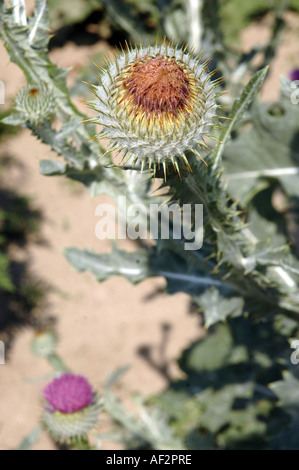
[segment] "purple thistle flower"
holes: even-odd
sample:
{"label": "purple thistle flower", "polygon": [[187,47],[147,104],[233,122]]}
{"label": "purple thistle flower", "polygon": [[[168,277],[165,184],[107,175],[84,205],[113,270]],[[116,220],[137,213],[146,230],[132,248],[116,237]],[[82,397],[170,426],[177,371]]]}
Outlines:
{"label": "purple thistle flower", "polygon": [[294,69],[290,71],[289,75],[289,79],[292,81],[299,80],[299,69],[297,68],[298,69]]}
{"label": "purple thistle flower", "polygon": [[64,413],[73,413],[80,410],[93,403],[93,390],[85,377],[68,373],[63,373],[60,377],[53,380],[44,388],[43,393],[45,399],[49,407],[45,407],[46,411],[51,412],[58,411]]}

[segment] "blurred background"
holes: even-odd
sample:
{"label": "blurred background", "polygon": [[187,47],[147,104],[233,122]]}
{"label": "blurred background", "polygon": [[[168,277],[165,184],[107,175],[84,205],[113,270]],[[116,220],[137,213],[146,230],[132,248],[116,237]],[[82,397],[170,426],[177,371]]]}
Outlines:
{"label": "blurred background", "polygon": [[[164,291],[165,279],[146,280],[136,288],[123,278],[115,278],[100,284],[89,273],[77,274],[63,256],[62,250],[71,245],[102,253],[111,251],[111,240],[96,240],[94,232],[96,223],[95,208],[99,203],[109,201],[108,196],[90,197],[84,187],[73,181],[58,177],[50,178],[40,175],[38,168],[39,160],[54,157],[49,148],[36,140],[29,130],[13,128],[0,124],[0,337],[6,347],[6,365],[0,365],[0,449],[13,448],[38,423],[40,412],[40,389],[53,371],[45,360],[33,356],[29,346],[35,334],[46,328],[54,328],[59,338],[58,352],[75,374],[84,373],[96,389],[100,391],[112,370],[128,364],[132,366],[120,381],[118,396],[125,400],[133,393],[148,395],[163,390],[169,378],[180,374],[175,362],[181,350],[204,334],[200,318],[190,303],[189,296],[182,293],[169,297]],[[82,100],[88,99],[88,91],[82,80],[95,80],[92,63],[102,64],[107,52],[143,35],[163,35],[163,29],[171,36],[169,18],[176,22],[184,37],[189,26],[188,15],[180,14],[183,10],[188,12],[189,1],[178,0],[174,2],[149,0],[98,1],[93,0],[48,0],[53,35],[50,44],[50,59],[59,66],[69,68],[68,85],[72,89],[73,101],[83,112],[91,114]],[[257,45],[261,46],[267,43],[273,31],[273,0],[221,0],[219,12],[224,45],[245,54]],[[275,101],[279,94],[281,75],[289,76],[290,71],[299,67],[299,0],[293,0],[283,17],[286,24],[261,95],[263,101]],[[27,83],[19,68],[10,62],[3,45],[0,44],[0,78],[5,84],[5,104],[0,104],[0,117],[7,115],[13,105],[13,97]],[[51,449],[55,446],[45,432],[33,449]],[[132,241],[122,241],[121,246],[132,250],[136,247]],[[34,6],[32,1],[26,1],[27,15],[31,14]]]}

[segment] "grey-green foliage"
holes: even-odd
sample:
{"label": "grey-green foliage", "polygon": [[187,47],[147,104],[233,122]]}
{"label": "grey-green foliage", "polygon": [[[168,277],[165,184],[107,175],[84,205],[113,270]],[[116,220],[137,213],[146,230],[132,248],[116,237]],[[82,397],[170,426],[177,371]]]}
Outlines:
{"label": "grey-green foliage", "polygon": [[15,450],[28,450],[37,442],[39,437],[41,433],[41,426],[38,426],[32,430],[19,444]]}
{"label": "grey-green foliage", "polygon": [[[171,418],[176,435],[185,448],[272,448],[299,447],[288,435],[296,424],[286,402],[289,375],[282,375],[287,368],[292,377],[294,369],[290,363],[289,338],[298,335],[299,297],[298,291],[299,263],[289,242],[287,219],[268,217],[275,212],[270,198],[263,195],[279,186],[287,199],[292,198],[296,208],[298,157],[297,153],[298,109],[287,100],[285,90],[279,104],[271,107],[259,103],[256,96],[266,77],[267,68],[256,71],[241,93],[242,79],[247,71],[255,72],[251,60],[259,49],[253,50],[251,55],[238,57],[220,43],[222,37],[220,19],[212,14],[207,0],[199,11],[198,23],[203,29],[200,36],[209,53],[215,57],[232,92],[227,101],[232,108],[219,144],[209,156],[208,168],[198,161],[192,153],[188,156],[193,170],[193,174],[183,174],[182,182],[171,172],[164,186],[168,196],[150,196],[151,182],[148,177],[139,178],[138,173],[112,168],[112,161],[106,156],[98,165],[98,158],[104,151],[98,142],[89,140],[95,131],[91,125],[81,123],[83,115],[73,106],[66,84],[66,71],[53,64],[47,56],[48,32],[47,5],[45,0],[37,0],[34,16],[28,21],[1,2],[0,33],[11,59],[24,71],[29,85],[42,83],[50,89],[55,105],[52,113],[63,123],[60,130],[55,130],[48,115],[41,123],[30,119],[30,115],[22,116],[20,110],[4,120],[11,125],[24,125],[62,157],[64,162],[41,160],[40,170],[43,175],[60,175],[79,181],[87,187],[91,195],[106,193],[113,197],[126,196],[128,204],[137,202],[142,209],[142,223],[147,226],[150,202],[156,202],[204,205],[204,245],[199,251],[185,251],[183,239],[157,240],[155,246],[130,253],[120,250],[115,246],[110,254],[99,254],[77,248],[67,248],[64,254],[77,271],[90,271],[100,282],[114,275],[125,276],[130,282],[137,283],[150,276],[165,276],[168,293],[186,292],[203,313],[206,327],[210,327],[209,334],[186,349],[178,362],[187,379],[171,382],[167,391],[155,399]],[[127,9],[121,0],[116,0],[106,5],[118,26],[134,39],[142,25],[137,28],[133,4]],[[158,32],[177,31],[177,20],[185,18],[181,2],[160,1],[160,10],[165,12],[164,20],[159,23]],[[150,437],[150,431],[133,420],[145,442],[158,448]],[[112,416],[120,411],[113,399],[107,409]],[[263,49],[265,63],[269,55],[270,45]],[[273,44],[277,44],[277,28],[273,33]],[[129,422],[113,416],[125,426]],[[216,0],[213,4],[217,11],[218,4]]]}
{"label": "grey-green foliage", "polygon": [[[263,188],[278,182],[288,197],[299,197],[298,177],[299,173],[299,107],[291,103],[289,97],[282,96],[280,103],[256,103],[247,117],[247,122],[251,129],[247,131],[241,128],[233,141],[226,146],[224,157],[224,176],[228,183],[228,190],[234,197],[239,199],[243,207]],[[238,165],[234,164],[238,160]]]}
{"label": "grey-green foliage", "polygon": [[[176,429],[179,436],[186,428],[199,437],[213,434],[214,438],[211,448],[255,449],[259,448],[270,449],[275,444],[274,448],[286,448],[286,435],[293,424],[286,401],[277,402],[277,397],[287,397],[291,392],[298,407],[298,395],[293,386],[292,393],[286,382],[284,387],[280,380],[282,371],[289,366],[290,353],[287,335],[296,329],[296,324],[288,325],[288,331],[281,334],[281,320],[273,324],[272,313],[262,311],[263,315],[255,316],[255,322],[245,318],[236,318],[225,324],[218,324],[208,336],[196,342],[183,353],[178,363],[185,374],[186,379],[172,382],[167,390],[155,400],[174,420]],[[289,448],[297,448],[298,444],[294,447],[294,439],[289,442]],[[274,382],[270,389],[268,384]]]}
{"label": "grey-green foliage", "polygon": [[[128,413],[120,401],[116,397],[112,390],[113,385],[118,382],[121,377],[128,369],[128,367],[123,367],[112,373],[109,378],[105,387],[102,401],[104,410],[106,411],[120,429],[126,432],[119,432],[118,439],[125,443],[127,447],[135,449],[142,448],[150,448],[158,450],[179,449],[177,450],[186,449],[181,439],[175,436],[173,428],[169,424],[169,415],[161,410],[159,406],[146,407],[143,398],[139,396],[135,398],[135,404],[139,413]],[[109,436],[99,434],[99,439],[104,439]]]}

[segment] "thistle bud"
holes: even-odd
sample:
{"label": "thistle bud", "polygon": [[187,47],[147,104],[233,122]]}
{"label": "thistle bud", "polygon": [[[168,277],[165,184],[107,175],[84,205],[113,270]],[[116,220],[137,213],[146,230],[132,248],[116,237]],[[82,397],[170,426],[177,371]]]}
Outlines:
{"label": "thistle bud", "polygon": [[57,345],[57,337],[53,331],[37,331],[31,343],[31,348],[33,353],[37,356],[43,357],[47,357],[55,352]]}
{"label": "thistle bud", "polygon": [[202,159],[202,150],[208,148],[204,139],[210,135],[212,128],[216,126],[217,94],[215,90],[217,83],[210,80],[213,74],[207,71],[207,63],[201,64],[202,57],[193,58],[185,49],[181,50],[164,44],[154,46],[130,48],[114,56],[99,76],[100,84],[91,88],[97,99],[89,104],[99,114],[91,121],[103,126],[101,132],[96,136],[110,139],[109,151],[114,150],[118,153],[122,153],[122,163],[129,163],[134,167],[137,162],[142,172],[145,167],[156,172],[156,167],[163,167],[165,176],[168,163],[172,163],[178,173],[181,162],[191,171],[187,156],[190,151]]}
{"label": "thistle bud", "polygon": [[41,83],[37,85],[30,85],[22,89],[18,94],[15,101],[15,109],[23,116],[25,121],[29,121],[34,124],[36,124],[50,117],[54,113],[55,105],[55,101],[53,92],[49,88],[46,84]]}

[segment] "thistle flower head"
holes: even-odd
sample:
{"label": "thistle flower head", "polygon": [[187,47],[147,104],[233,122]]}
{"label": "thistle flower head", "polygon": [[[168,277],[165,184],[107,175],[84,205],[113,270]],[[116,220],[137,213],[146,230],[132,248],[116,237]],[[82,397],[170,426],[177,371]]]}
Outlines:
{"label": "thistle flower head", "polygon": [[49,118],[50,115],[53,114],[55,106],[55,101],[53,93],[46,84],[41,83],[39,84],[29,85],[21,90],[18,94],[15,101],[15,109],[23,115],[25,120],[35,124],[45,119]]}
{"label": "thistle flower head", "polygon": [[89,105],[99,113],[92,121],[103,126],[98,136],[109,138],[111,142],[108,151],[115,150],[122,153],[122,162],[129,163],[133,166],[138,163],[141,168],[153,168],[155,174],[156,167],[162,165],[165,175],[168,162],[172,163],[175,169],[179,172],[179,164],[183,163],[190,169],[187,155],[190,150],[200,158],[206,147],[205,138],[211,134],[211,128],[215,127],[217,103],[216,83],[211,81],[212,74],[207,71],[206,64],[201,64],[201,57],[193,58],[185,49],[181,50],[175,47],[169,46],[165,43],[159,45],[144,47],[129,48],[113,58],[102,71],[99,86],[92,86],[92,90],[97,99]]}
{"label": "thistle flower head", "polygon": [[63,413],[72,413],[81,409],[91,404],[93,400],[93,391],[86,378],[82,376],[77,376],[70,373],[63,373],[60,377],[55,379],[47,385],[43,391],[44,398],[49,406],[49,411],[59,411]]}
{"label": "thistle flower head", "polygon": [[63,373],[60,377],[53,380],[44,388],[43,393],[45,402],[43,416],[43,421],[47,429],[54,438],[58,441],[62,441],[69,438],[83,438],[87,432],[96,424],[99,410],[99,402],[97,396],[85,377],[81,376],[77,376],[70,373]]}
{"label": "thistle flower head", "polygon": [[289,77],[291,81],[294,81],[299,80],[299,69],[297,68],[298,69],[294,69],[289,72]]}

